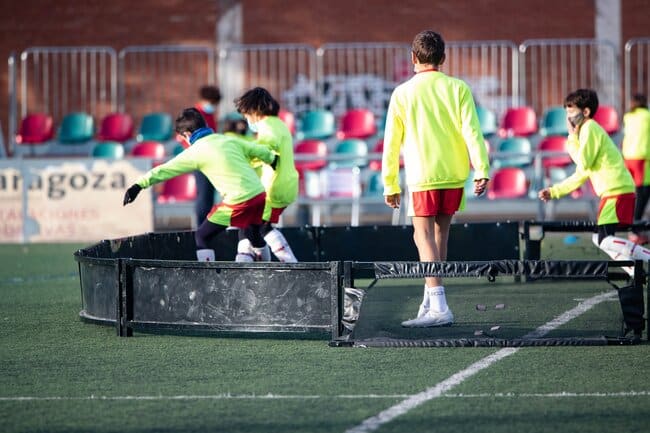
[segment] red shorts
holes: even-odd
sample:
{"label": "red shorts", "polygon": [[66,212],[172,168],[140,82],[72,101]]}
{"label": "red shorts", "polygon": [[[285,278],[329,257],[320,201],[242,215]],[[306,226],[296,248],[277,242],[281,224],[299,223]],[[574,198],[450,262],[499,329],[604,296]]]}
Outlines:
{"label": "red shorts", "polygon": [[226,226],[231,226],[241,228],[245,228],[252,224],[262,225],[262,218],[264,210],[267,193],[263,192],[244,202],[237,204],[228,204],[221,202],[214,206],[206,218],[211,222]]}
{"label": "red shorts", "polygon": [[442,189],[411,192],[411,205],[413,216],[422,217],[441,215],[453,215],[459,210],[463,196],[464,189],[462,187],[453,189]]}
{"label": "red shorts", "polygon": [[602,225],[615,224],[622,226],[631,225],[634,219],[635,197],[635,193],[627,193],[627,194],[605,197],[601,199],[598,211],[597,225]]}
{"label": "red shorts", "polygon": [[635,186],[639,187],[644,185],[646,160],[637,160],[625,159],[625,165],[631,174],[634,180]]}

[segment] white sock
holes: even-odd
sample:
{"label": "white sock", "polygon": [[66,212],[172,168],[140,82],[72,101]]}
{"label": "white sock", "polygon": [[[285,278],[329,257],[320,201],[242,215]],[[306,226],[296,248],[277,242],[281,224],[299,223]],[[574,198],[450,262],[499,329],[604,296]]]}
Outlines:
{"label": "white sock", "polygon": [[285,238],[280,231],[274,228],[267,234],[264,237],[265,240],[270,247],[273,253],[278,259],[281,262],[292,263],[296,263],[297,260]]}
{"label": "white sock", "polygon": [[211,261],[215,261],[215,253],[213,249],[198,249],[197,251],[196,249],[197,260],[202,262]]}
{"label": "white sock", "polygon": [[258,261],[271,261],[271,255],[269,246],[266,243],[265,246],[260,248],[255,247],[251,247],[255,255],[255,260]]}
{"label": "white sock", "polygon": [[446,299],[444,286],[436,286],[434,287],[425,289],[429,296],[430,310],[437,312],[445,312],[448,308]]}
{"label": "white sock", "polygon": [[252,246],[249,240],[245,238],[238,242],[236,259],[234,260],[237,262],[251,262],[255,261],[255,256],[252,250]]}
{"label": "white sock", "polygon": [[429,297],[430,297],[426,284],[424,287],[423,295],[423,299],[421,305],[423,308],[428,309],[429,309],[430,305],[430,302]]}

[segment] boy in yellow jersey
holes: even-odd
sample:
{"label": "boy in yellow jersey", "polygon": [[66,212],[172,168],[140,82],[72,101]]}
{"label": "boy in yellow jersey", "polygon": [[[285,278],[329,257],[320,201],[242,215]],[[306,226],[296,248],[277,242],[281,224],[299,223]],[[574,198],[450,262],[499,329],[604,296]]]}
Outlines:
{"label": "boy in yellow jersey", "polygon": [[[266,195],[264,188],[250,163],[252,159],[257,158],[274,167],[277,163],[277,156],[268,148],[236,137],[217,134],[207,126],[204,118],[196,108],[187,108],[176,120],[176,132],[188,140],[191,146],[167,162],[154,168],[142,176],[126,191],[123,202],[124,205],[134,201],[141,190],[181,174],[200,170],[221,194],[222,202],[215,205],[198,228],[195,234],[198,261],[215,261],[215,252],[208,245],[214,237],[231,226],[240,228],[252,244],[254,252],[261,255],[263,250],[268,247],[261,235],[260,230]],[[246,261],[237,256],[236,261]]]}
{"label": "boy in yellow jersey", "polygon": [[[245,117],[252,132],[256,133],[256,142],[267,147],[279,156],[278,166],[274,170],[265,165],[254,162],[267,194],[261,230],[262,235],[279,261],[293,263],[298,261],[285,238],[280,231],[272,226],[279,222],[279,217],[286,208],[298,198],[298,173],[295,167],[292,136],[287,126],[278,116],[279,104],[265,88],[257,87],[246,92],[234,101],[237,111]],[[238,246],[238,253],[244,255],[250,250],[250,243],[245,237],[240,239]],[[270,260],[270,255],[266,251],[260,260]]]}
{"label": "boy in yellow jersey", "polygon": [[[647,105],[647,97],[643,94],[635,94],[632,98],[631,110],[624,115],[623,121],[624,125],[624,135],[622,145],[622,153],[626,166],[632,175],[636,188],[636,203],[634,213],[635,222],[642,221],[646,206],[650,197],[650,112]],[[645,244],[650,240],[642,233],[635,231],[629,235],[628,239],[638,244]]]}
{"label": "boy in yellow jersey", "polygon": [[[592,119],[598,108],[599,101],[596,92],[590,89],[578,89],[567,96],[564,103],[569,133],[566,148],[576,166],[575,173],[559,183],[543,189],[538,194],[539,198],[545,202],[552,199],[558,199],[574,191],[589,179],[600,201],[597,219],[597,232],[593,237],[593,243],[615,260],[628,260],[633,259],[650,260],[650,251],[627,240],[615,236],[616,229],[632,224],[635,204],[635,186],[632,176],[625,166],[622,156],[617,147],[600,125]],[[630,274],[633,269],[626,269]]]}
{"label": "boy in yellow jersey", "polygon": [[[488,182],[489,162],[473,98],[468,85],[461,80],[450,77],[438,70],[445,60],[445,44],[441,36],[433,31],[424,31],[415,36],[412,46],[412,60],[415,76],[396,88],[391,97],[386,119],[382,168],[385,202],[389,207],[398,208],[401,201],[399,177],[400,151],[403,156],[407,187],[410,195],[408,215],[412,217],[415,242],[421,262],[445,261],[447,257],[447,244],[452,217],[464,204],[464,185],[469,175],[470,163],[474,167],[475,195],[484,194]],[[446,302],[445,291],[440,277],[426,277],[424,295],[416,318],[402,322],[402,326],[409,327],[447,326],[453,324],[453,315]]]}

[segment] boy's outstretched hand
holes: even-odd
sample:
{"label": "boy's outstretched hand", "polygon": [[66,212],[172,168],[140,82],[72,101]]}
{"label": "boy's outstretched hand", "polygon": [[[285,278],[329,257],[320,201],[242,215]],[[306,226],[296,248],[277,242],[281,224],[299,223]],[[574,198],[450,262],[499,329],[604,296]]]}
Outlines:
{"label": "boy's outstretched hand", "polygon": [[550,189],[548,188],[544,188],[538,192],[538,198],[543,201],[546,202],[550,200],[551,200],[551,196]]}
{"label": "boy's outstretched hand", "polygon": [[129,187],[125,193],[123,201],[123,206],[134,201],[139,193],[142,189],[138,184],[133,184],[133,185]]}

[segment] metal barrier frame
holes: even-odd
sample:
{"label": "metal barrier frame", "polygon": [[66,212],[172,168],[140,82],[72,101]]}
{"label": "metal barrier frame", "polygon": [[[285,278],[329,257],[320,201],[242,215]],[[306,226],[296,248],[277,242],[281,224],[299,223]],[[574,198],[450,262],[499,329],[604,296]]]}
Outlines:
{"label": "metal barrier frame", "polygon": [[[640,92],[647,94],[650,93],[650,36],[643,38],[634,38],[626,42],[624,56],[625,86],[625,107],[629,107],[633,93]],[[633,65],[633,59],[637,62]],[[645,82],[642,80],[645,76]]]}

